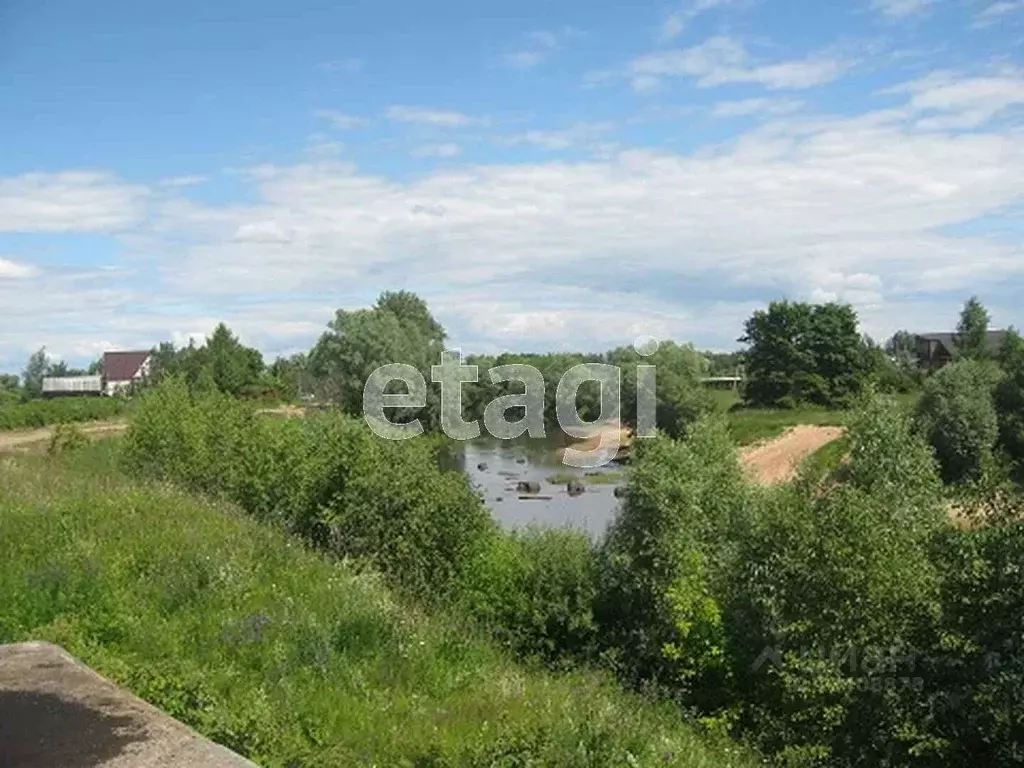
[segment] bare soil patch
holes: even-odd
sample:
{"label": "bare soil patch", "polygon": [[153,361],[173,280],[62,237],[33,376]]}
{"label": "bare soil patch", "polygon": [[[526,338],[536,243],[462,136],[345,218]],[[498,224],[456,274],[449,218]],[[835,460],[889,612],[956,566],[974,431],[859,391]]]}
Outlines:
{"label": "bare soil patch", "polygon": [[[50,440],[55,430],[55,425],[36,429],[0,432],[0,452],[26,450]],[[120,434],[127,430],[129,425],[124,422],[96,422],[92,423],[82,423],[74,425],[79,431],[93,439],[100,439]]]}
{"label": "bare soil patch", "polygon": [[787,482],[795,478],[801,462],[823,446],[843,436],[846,432],[844,427],[801,425],[792,428],[776,439],[746,448],[741,453],[741,458],[749,476],[753,481],[765,485]]}

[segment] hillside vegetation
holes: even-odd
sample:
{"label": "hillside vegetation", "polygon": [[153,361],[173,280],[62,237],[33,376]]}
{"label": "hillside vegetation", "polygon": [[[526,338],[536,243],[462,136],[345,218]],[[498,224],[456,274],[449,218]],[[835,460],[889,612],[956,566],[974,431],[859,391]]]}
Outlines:
{"label": "hillside vegetation", "polygon": [[93,446],[59,460],[26,456],[0,466],[0,643],[39,638],[58,643],[96,669],[215,740],[266,766],[464,766],[746,766],[755,764],[727,745],[711,746],[697,737],[675,708],[623,693],[597,675],[583,672],[557,675],[514,664],[459,619],[439,612],[430,618],[396,597],[376,575],[308,550],[297,540],[251,519],[230,505],[206,502],[167,487],[129,482],[112,468],[116,443]]}

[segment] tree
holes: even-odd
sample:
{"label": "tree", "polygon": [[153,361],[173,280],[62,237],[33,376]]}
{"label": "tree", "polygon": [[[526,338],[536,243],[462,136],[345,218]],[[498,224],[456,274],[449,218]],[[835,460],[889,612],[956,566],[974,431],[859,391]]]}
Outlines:
{"label": "tree", "polygon": [[861,391],[869,371],[869,357],[859,332],[857,315],[851,306],[832,303],[817,305],[785,301],[771,302],[767,311],[759,310],[745,323],[745,335],[739,340],[751,346],[746,356],[747,383],[744,396],[749,404],[767,407],[792,407],[801,401],[828,406],[841,404]]}
{"label": "tree", "polygon": [[901,369],[908,372],[914,372],[918,369],[917,335],[905,330],[899,330],[885,343],[885,352],[893,362]]}
{"label": "tree", "polygon": [[1004,373],[1004,377],[997,386],[994,397],[999,427],[1000,444],[1005,453],[1018,464],[1024,464],[1024,340],[1015,328],[1009,329],[999,352],[999,363]]}
{"label": "tree", "polygon": [[26,397],[30,399],[41,396],[43,379],[48,375],[49,361],[45,346],[41,348],[31,355],[22,375],[23,387]]}
{"label": "tree", "polygon": [[244,346],[223,322],[214,329],[204,348],[203,361],[208,368],[216,386],[221,392],[237,396],[257,384],[264,367],[262,356],[258,350]]}
{"label": "tree", "polygon": [[[374,308],[354,311],[339,310],[310,353],[309,369],[317,381],[317,388],[320,395],[339,404],[352,415],[362,415],[364,385],[367,379],[375,370],[387,364],[400,363],[412,365],[430,382],[430,366],[439,364],[445,336],[444,329],[430,314],[424,302],[412,293],[383,293]],[[437,423],[440,415],[439,397],[434,388],[428,387],[426,410],[421,413],[405,408],[391,415],[392,420],[399,421],[420,416],[431,426]],[[392,382],[392,393],[404,392],[400,382]]]}
{"label": "tree", "polygon": [[919,431],[932,446],[940,465],[943,480],[949,484],[980,479],[991,462],[998,434],[998,423],[992,393],[998,373],[991,364],[973,360],[964,360],[944,367],[927,380],[915,417]]}
{"label": "tree", "polygon": [[984,359],[990,356],[990,351],[988,347],[988,330],[990,317],[987,311],[976,296],[972,296],[964,305],[957,328],[955,340],[957,354],[960,358],[977,360]]}

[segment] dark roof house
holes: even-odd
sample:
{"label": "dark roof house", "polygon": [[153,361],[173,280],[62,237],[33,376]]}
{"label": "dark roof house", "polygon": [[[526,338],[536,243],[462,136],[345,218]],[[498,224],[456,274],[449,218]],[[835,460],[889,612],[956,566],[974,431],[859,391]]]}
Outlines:
{"label": "dark roof house", "polygon": [[[951,362],[955,357],[957,342],[957,333],[940,333],[918,334],[917,339],[917,353],[920,367],[929,370],[935,370]],[[988,331],[987,336],[988,349],[993,353],[997,352],[1003,343],[1007,332],[1001,331]]]}
{"label": "dark roof house", "polygon": [[144,379],[148,376],[151,355],[151,351],[120,351],[116,352],[105,352],[102,365],[106,393],[111,394],[118,390],[125,389],[133,383]]}

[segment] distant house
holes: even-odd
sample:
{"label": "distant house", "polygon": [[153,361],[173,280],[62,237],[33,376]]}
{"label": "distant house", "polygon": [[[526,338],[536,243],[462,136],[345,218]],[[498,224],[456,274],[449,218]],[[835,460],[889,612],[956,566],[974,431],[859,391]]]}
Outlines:
{"label": "distant house", "polygon": [[[920,368],[930,371],[934,371],[952,361],[955,357],[957,334],[953,333],[931,333],[917,335],[917,354]],[[988,331],[987,336],[988,349],[993,353],[997,352],[1001,346],[1006,336],[1006,331]]]}
{"label": "distant house", "polygon": [[111,396],[125,391],[135,384],[143,382],[149,377],[151,365],[151,351],[119,351],[104,353],[102,365],[102,372],[104,385],[103,390],[104,394]]}
{"label": "distant house", "polygon": [[60,397],[87,396],[99,396],[104,393],[104,389],[102,376],[96,375],[87,375],[85,376],[55,377],[44,377],[42,384],[42,395],[47,398]]}

